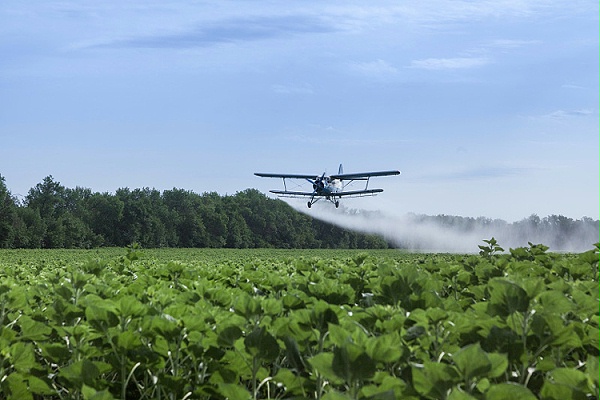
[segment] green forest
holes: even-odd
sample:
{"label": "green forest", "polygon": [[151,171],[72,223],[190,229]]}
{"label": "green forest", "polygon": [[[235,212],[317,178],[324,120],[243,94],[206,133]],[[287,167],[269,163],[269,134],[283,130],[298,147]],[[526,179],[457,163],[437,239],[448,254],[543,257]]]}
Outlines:
{"label": "green forest", "polygon": [[268,198],[257,190],[249,189],[225,197],[213,192],[200,194],[181,189],[160,191],[147,188],[138,189],[118,188],[114,194],[94,192],[87,188],[66,188],[51,176],[45,178],[28,192],[22,202],[13,197],[0,174],[0,248],[88,248],[130,245],[135,242],[146,248],[168,247],[203,248],[388,248],[387,242],[380,237],[345,230],[298,213],[283,201]]}
{"label": "green forest", "polygon": [[[410,241],[347,230],[296,211],[284,201],[273,199],[254,189],[247,189],[232,195],[220,195],[215,192],[196,193],[192,191],[174,188],[169,190],[119,188],[113,193],[99,193],[87,188],[67,188],[51,176],[45,178],[20,199],[12,195],[5,182],[5,178],[0,175],[0,248],[70,248],[125,247],[135,242],[146,248],[178,247],[183,248],[338,248],[343,249],[412,248]],[[501,236],[525,243],[531,241],[544,243],[555,249],[563,249],[566,243],[582,243],[589,246],[598,241],[599,221],[586,217],[576,220],[560,215],[552,215],[542,218],[534,214],[520,221],[508,223],[504,220],[443,215],[430,216],[410,214],[403,221],[417,226],[426,225],[460,233],[477,232],[482,237]],[[377,212],[363,212],[371,220],[383,219]],[[346,210],[347,215],[351,215],[354,210]]]}

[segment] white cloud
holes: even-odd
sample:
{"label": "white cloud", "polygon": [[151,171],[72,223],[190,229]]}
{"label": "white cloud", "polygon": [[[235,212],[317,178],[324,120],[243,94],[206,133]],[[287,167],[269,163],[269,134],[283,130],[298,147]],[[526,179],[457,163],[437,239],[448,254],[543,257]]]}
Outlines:
{"label": "white cloud", "polygon": [[491,62],[488,58],[474,57],[459,57],[455,58],[432,58],[417,60],[413,60],[411,63],[410,68],[433,70],[462,69],[467,69],[480,67],[488,64]]}
{"label": "white cloud", "polygon": [[498,39],[491,42],[490,47],[496,48],[509,49],[514,49],[526,46],[540,44],[543,42],[539,40],[524,40],[502,39]]}
{"label": "white cloud", "polygon": [[360,63],[356,63],[352,64],[352,69],[366,75],[375,77],[379,77],[392,76],[398,73],[398,69],[392,65],[382,59],[378,59],[374,61]]}

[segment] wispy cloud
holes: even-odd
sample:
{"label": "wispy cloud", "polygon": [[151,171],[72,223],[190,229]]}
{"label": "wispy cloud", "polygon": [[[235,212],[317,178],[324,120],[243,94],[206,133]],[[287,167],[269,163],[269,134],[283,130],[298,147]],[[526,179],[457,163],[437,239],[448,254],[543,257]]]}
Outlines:
{"label": "wispy cloud", "polygon": [[578,110],[558,110],[541,116],[541,118],[548,119],[553,119],[560,120],[568,118],[586,117],[594,114],[593,110],[585,109]]}
{"label": "wispy cloud", "polygon": [[313,87],[308,84],[276,84],[271,87],[272,91],[278,94],[313,94],[314,92]]}
{"label": "wispy cloud", "polygon": [[230,19],[203,24],[193,29],[176,33],[140,36],[103,43],[93,47],[124,48],[184,48],[205,47],[217,44],[260,40],[283,37],[290,35],[332,32],[336,29],[319,17],[308,15],[287,15],[285,16],[266,16]]}
{"label": "wispy cloud", "polygon": [[508,49],[514,49],[532,45],[540,44],[543,43],[539,40],[529,40],[507,39],[498,39],[491,42],[487,47],[493,48]]}
{"label": "wispy cloud", "polygon": [[477,68],[488,64],[491,62],[488,58],[476,57],[458,57],[456,58],[431,58],[412,61],[409,68],[432,70],[466,69]]}

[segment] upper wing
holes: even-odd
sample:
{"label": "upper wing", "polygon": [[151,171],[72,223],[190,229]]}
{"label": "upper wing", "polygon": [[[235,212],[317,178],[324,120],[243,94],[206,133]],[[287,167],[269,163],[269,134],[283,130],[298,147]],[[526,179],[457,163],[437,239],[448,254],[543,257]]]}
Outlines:
{"label": "upper wing", "polygon": [[333,179],[348,180],[354,180],[367,178],[372,177],[383,176],[398,175],[402,173],[397,170],[390,170],[388,171],[384,171],[366,172],[360,173],[342,174],[332,175],[329,177]]}
{"label": "upper wing", "polygon": [[255,173],[254,175],[261,177],[280,178],[302,179],[310,179],[315,180],[318,176],[314,175],[292,174],[285,174],[265,173]]}

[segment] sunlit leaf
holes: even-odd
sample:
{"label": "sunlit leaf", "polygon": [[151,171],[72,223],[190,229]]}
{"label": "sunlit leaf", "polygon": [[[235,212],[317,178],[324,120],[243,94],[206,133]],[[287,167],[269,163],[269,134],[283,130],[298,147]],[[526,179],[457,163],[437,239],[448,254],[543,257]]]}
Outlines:
{"label": "sunlit leaf", "polygon": [[18,342],[10,346],[9,352],[10,356],[10,360],[15,369],[19,372],[23,373],[27,373],[31,370],[37,366],[34,353],[34,349],[33,345],[29,343]]}

